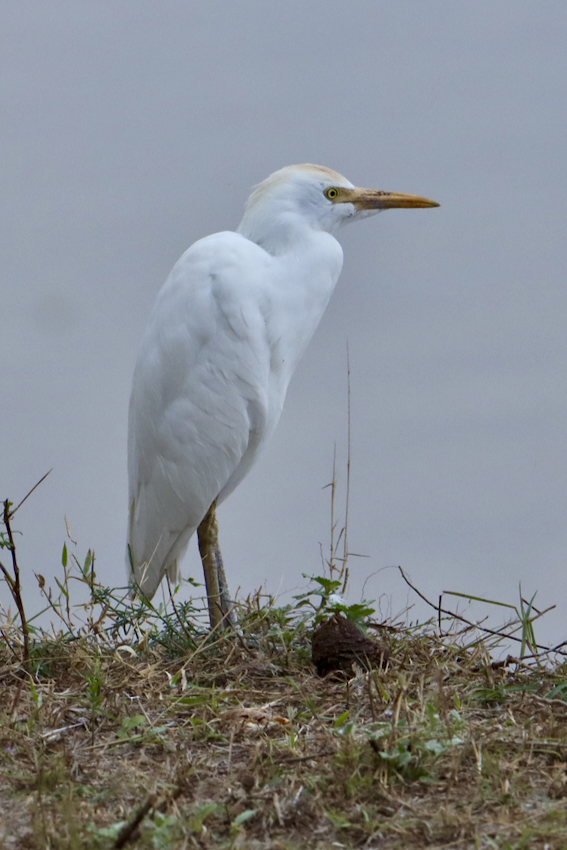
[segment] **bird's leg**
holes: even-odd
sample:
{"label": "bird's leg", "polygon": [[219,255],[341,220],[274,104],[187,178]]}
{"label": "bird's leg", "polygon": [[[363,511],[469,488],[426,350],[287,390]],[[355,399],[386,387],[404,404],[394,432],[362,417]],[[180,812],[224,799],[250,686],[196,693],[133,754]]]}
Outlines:
{"label": "bird's leg", "polygon": [[215,552],[215,560],[220,596],[220,606],[223,613],[224,621],[227,625],[235,626],[236,620],[233,607],[230,600],[230,594],[225,572],[220,548],[217,541]]}
{"label": "bird's leg", "polygon": [[234,625],[234,616],[231,610],[228,587],[218,540],[218,524],[216,518],[216,502],[213,502],[197,530],[199,549],[203,566],[208,602],[211,629],[215,629],[223,623]]}
{"label": "bird's leg", "polygon": [[221,598],[216,556],[218,549],[218,524],[216,520],[216,504],[214,501],[197,529],[198,542],[204,573],[208,603],[211,630],[217,628],[222,622],[223,613],[221,606]]}

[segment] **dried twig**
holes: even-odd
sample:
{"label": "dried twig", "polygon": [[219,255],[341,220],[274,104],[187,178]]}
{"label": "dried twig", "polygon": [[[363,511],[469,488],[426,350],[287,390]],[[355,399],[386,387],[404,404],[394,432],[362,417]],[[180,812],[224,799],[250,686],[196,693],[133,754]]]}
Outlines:
{"label": "dried twig", "polygon": [[30,490],[14,509],[11,513],[11,516],[14,516],[19,509],[32,494],[48,476],[51,473],[52,469],[47,472],[42,477]]}
{"label": "dried twig", "polygon": [[[398,568],[404,580],[414,592],[440,615],[441,613],[451,617],[464,623],[468,626],[477,629],[485,634],[514,641],[521,644],[523,643],[522,638],[517,637],[513,634],[500,630],[493,630],[471,621],[452,611],[440,607],[440,605],[432,602],[410,582],[402,567],[400,565]],[[567,655],[567,652],[561,652],[558,647],[553,649],[542,645],[538,645],[541,652],[528,655],[523,657],[523,661],[527,658],[537,658],[538,656],[545,655],[550,652],[556,652],[562,655]],[[549,610],[556,606],[552,606],[539,614],[533,620],[538,619]]]}
{"label": "dried twig", "polygon": [[348,419],[347,432],[347,464],[346,487],[345,517],[344,532],[343,555],[343,562],[339,578],[343,581],[342,588],[342,593],[345,594],[347,589],[349,578],[348,558],[350,554],[348,548],[348,533],[350,502],[351,468],[351,378],[349,349],[347,340],[346,352],[347,360],[347,403]]}
{"label": "dried twig", "polygon": [[12,563],[13,577],[5,566],[0,561],[0,568],[7,583],[17,608],[21,623],[23,642],[23,654],[22,661],[27,670],[29,666],[30,657],[29,648],[29,630],[22,598],[19,566],[17,562],[16,549],[11,526],[11,518],[16,511],[11,511],[12,504],[7,498],[3,503],[3,522],[6,529],[6,533],[8,540],[6,547],[10,550]]}
{"label": "dried twig", "polygon": [[136,832],[141,823],[151,810],[155,807],[157,796],[154,794],[149,796],[145,803],[139,809],[131,821],[124,826],[117,837],[113,846],[117,850],[123,847],[131,841],[137,839]]}

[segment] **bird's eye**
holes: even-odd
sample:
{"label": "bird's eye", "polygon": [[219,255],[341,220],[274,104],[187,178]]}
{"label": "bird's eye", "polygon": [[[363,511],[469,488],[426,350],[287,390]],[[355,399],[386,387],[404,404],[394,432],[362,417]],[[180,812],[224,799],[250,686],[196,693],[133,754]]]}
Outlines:
{"label": "bird's eye", "polygon": [[332,188],[327,189],[324,194],[330,200],[332,200],[336,199],[339,193],[338,189],[334,187],[330,187]]}

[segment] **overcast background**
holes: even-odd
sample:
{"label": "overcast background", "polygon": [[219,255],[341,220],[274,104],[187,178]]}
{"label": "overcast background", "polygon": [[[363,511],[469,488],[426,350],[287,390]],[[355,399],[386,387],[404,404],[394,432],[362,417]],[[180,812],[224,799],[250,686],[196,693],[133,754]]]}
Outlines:
{"label": "overcast background", "polygon": [[[321,573],[320,544],[329,548],[329,489],[336,442],[340,502],[344,499],[347,405],[346,340],[350,349],[352,412],[351,550],[369,557],[351,560],[353,602],[363,593],[393,615],[415,600],[394,568],[400,563],[423,592],[435,601],[442,590],[459,590],[516,603],[519,585],[542,606],[558,604],[536,633],[543,641],[564,641],[567,582],[567,309],[565,232],[567,188],[567,5],[558,2],[415,0],[180,2],[42,2],[2,3],[0,32],[1,104],[0,497],[18,501],[50,467],[54,471],[17,515],[20,557],[30,610],[40,607],[33,573],[58,574],[67,517],[80,554],[96,549],[98,576],[112,585],[124,584],[127,404],[136,352],[156,294],[178,256],[198,237],[238,225],[250,187],[284,164],[312,161],[338,170],[358,185],[425,195],[443,204],[437,210],[393,211],[341,231],[345,268],[326,315],[294,377],[277,434],[256,468],[220,510],[221,540],[232,588],[246,595],[261,585],[276,594],[303,587],[302,573]],[[200,562],[192,545],[183,572],[201,578]],[[409,615],[429,615],[420,604]]]}

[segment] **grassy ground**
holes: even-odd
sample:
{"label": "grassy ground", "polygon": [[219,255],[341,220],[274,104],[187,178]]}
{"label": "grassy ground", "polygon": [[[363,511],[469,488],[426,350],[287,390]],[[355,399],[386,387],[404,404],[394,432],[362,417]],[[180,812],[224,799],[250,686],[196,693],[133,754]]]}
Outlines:
{"label": "grassy ground", "polygon": [[[282,609],[256,597],[240,607],[240,633],[209,635],[191,604],[172,603],[164,610],[133,602],[97,584],[91,554],[80,564],[65,548],[58,596],[43,588],[57,627],[48,632],[23,625],[17,559],[10,533],[11,506],[7,507],[7,529],[0,539],[3,576],[0,592],[5,608],[0,625],[0,848],[43,848],[307,848],[356,847],[413,850],[426,848],[567,848],[567,672],[561,653],[537,655],[530,623],[538,613],[526,603],[520,612],[519,659],[495,662],[491,651],[499,636],[486,635],[443,612],[421,627],[374,623],[372,614],[357,607],[348,610],[391,654],[386,668],[365,670],[355,664],[350,676],[319,678],[312,664],[310,640],[313,629],[333,609],[328,597],[337,586],[323,578],[314,582],[313,593]],[[84,604],[72,605],[73,585],[88,591]]]}

